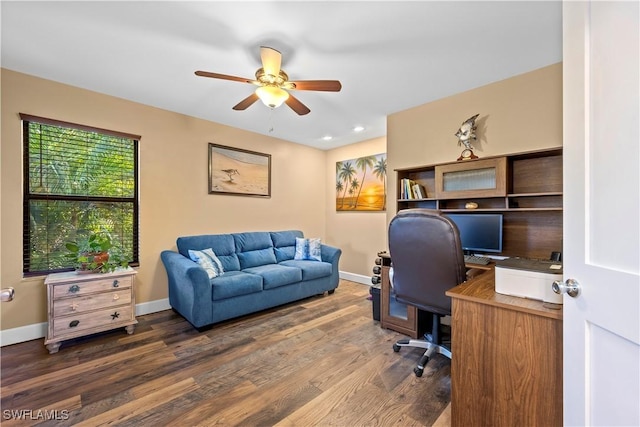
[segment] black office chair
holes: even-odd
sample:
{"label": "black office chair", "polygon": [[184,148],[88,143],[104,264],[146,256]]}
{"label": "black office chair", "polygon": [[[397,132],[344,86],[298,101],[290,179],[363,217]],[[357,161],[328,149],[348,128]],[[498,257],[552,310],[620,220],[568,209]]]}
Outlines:
{"label": "black office chair", "polygon": [[403,339],[396,342],[393,346],[395,353],[405,346],[427,349],[414,371],[416,376],[420,377],[428,360],[437,352],[451,359],[451,351],[442,345],[440,326],[442,316],[451,314],[451,299],[445,295],[445,292],[466,280],[466,269],[458,230],[453,222],[436,210],[422,209],[407,209],[399,212],[391,221],[389,227],[389,247],[392,266],[391,283],[397,301],[414,306],[421,310],[432,313],[432,325],[430,334],[425,334],[425,340]]}

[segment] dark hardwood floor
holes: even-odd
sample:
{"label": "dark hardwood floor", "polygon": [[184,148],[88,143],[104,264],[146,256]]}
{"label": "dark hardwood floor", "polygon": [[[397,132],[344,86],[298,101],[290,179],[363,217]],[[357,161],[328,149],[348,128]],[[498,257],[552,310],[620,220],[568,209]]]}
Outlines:
{"label": "dark hardwood floor", "polygon": [[334,294],[314,297],[267,311],[221,323],[206,331],[199,332],[172,310],[137,317],[139,322],[133,335],[128,335],[121,329],[63,343],[58,354],[49,355],[41,339],[4,347],[1,351],[1,384],[2,426],[21,425],[56,425],[188,426],[231,425],[256,426],[374,426],[447,425],[450,396],[450,361],[438,354],[429,362],[421,378],[414,377],[413,368],[423,351],[404,347],[398,354],[393,352],[392,345],[402,334],[380,328],[379,322],[373,320],[368,286],[343,280]]}

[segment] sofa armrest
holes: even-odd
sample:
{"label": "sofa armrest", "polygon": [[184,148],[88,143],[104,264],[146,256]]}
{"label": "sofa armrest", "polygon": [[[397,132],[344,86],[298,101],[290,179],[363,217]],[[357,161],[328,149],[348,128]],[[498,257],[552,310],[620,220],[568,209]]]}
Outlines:
{"label": "sofa armrest", "polygon": [[335,288],[337,288],[339,281],[339,260],[342,252],[339,248],[324,244],[321,244],[321,257],[322,261],[331,263],[332,265],[331,285]]}
{"label": "sofa armrest", "polygon": [[321,257],[322,261],[331,263],[333,264],[338,262],[341,255],[341,249],[331,246],[325,244],[321,244]]}
{"label": "sofa armrest", "polygon": [[169,298],[170,305],[192,323],[196,327],[201,327],[211,323],[212,315],[212,291],[210,281],[207,272],[195,262],[174,251],[166,250],[160,254],[168,276]]}

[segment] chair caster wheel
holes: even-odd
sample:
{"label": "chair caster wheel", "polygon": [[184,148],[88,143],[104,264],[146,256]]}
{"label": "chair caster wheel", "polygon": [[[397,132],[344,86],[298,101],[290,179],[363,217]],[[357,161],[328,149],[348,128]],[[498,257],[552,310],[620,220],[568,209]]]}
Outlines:
{"label": "chair caster wheel", "polygon": [[416,377],[421,377],[423,373],[423,369],[421,369],[417,367],[415,368],[414,369],[414,373]]}
{"label": "chair caster wheel", "polygon": [[397,353],[398,352],[399,352],[401,347],[394,343],[393,346],[393,351]]}

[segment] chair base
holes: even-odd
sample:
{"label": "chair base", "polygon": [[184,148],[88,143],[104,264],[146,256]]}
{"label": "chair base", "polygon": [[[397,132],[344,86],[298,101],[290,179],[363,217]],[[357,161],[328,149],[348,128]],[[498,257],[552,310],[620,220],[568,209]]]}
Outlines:
{"label": "chair base", "polygon": [[451,359],[451,351],[444,346],[435,344],[426,340],[408,339],[400,339],[393,346],[394,352],[399,352],[401,347],[413,347],[426,349],[418,364],[414,370],[415,375],[418,377],[422,376],[425,366],[435,353],[439,353]]}

